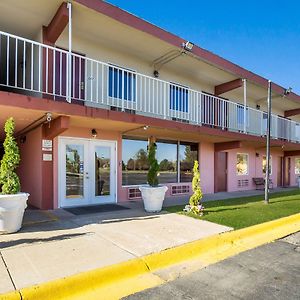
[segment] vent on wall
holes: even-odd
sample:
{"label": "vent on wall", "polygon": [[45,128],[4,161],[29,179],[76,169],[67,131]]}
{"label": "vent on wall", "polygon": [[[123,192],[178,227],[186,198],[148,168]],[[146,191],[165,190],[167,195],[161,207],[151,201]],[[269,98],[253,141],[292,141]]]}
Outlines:
{"label": "vent on wall", "polygon": [[188,185],[174,185],[173,187],[172,185],[171,191],[171,195],[188,194],[190,191],[190,186]]}
{"label": "vent on wall", "polygon": [[249,180],[247,179],[240,179],[242,180],[238,180],[238,188],[244,187],[248,187],[249,185]]}
{"label": "vent on wall", "polygon": [[141,198],[141,193],[138,187],[134,187],[132,188],[128,188],[128,199],[130,200],[132,199],[136,199]]}

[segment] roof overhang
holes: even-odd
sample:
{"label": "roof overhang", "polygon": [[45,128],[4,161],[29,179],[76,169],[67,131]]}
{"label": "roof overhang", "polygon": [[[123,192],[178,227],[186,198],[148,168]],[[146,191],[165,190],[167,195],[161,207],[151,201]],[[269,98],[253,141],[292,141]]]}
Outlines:
{"label": "roof overhang", "polygon": [[[73,0],[76,2],[86,7],[94,10],[116,20],[117,21],[154,36],[176,47],[181,48],[183,43],[187,41],[186,40],[173,34],[138,17],[113,5],[101,0],[97,1],[91,0]],[[196,45],[194,45],[192,53],[193,55],[202,60],[232,74],[237,77],[246,79],[252,83],[267,89],[268,87],[268,79],[258,75],[227,60],[211,52]],[[286,89],[278,84],[274,83],[272,85],[272,91],[280,95],[283,95]],[[292,92],[286,97],[290,100],[300,102],[300,95]]]}

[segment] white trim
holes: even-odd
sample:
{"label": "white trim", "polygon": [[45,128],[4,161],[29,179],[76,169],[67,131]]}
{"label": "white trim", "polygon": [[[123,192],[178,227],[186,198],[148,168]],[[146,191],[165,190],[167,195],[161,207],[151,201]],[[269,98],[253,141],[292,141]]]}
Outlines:
{"label": "white trim", "polygon": [[[57,184],[58,188],[58,207],[68,207],[85,206],[89,206],[99,204],[113,203],[117,203],[118,191],[118,168],[117,141],[115,140],[88,139],[84,138],[62,137],[58,137],[58,180]],[[115,185],[111,191],[110,200],[105,199],[106,196],[91,196],[92,191],[95,191],[90,187],[94,186],[94,175],[90,175],[93,180],[88,185],[84,180],[84,196],[89,199],[85,201],[75,200],[69,205],[65,205],[65,187],[64,189],[65,181],[64,167],[65,161],[64,157],[65,153],[64,145],[70,141],[74,141],[79,143],[77,144],[83,145],[85,150],[84,155],[85,166],[88,170],[92,170],[91,166],[91,162],[90,153],[96,145],[103,146],[108,146],[112,148],[115,154],[111,153],[111,159],[114,161],[110,162],[114,169],[111,173],[112,179],[111,177],[111,182]],[[100,199],[98,198],[102,197],[101,202],[94,201],[96,199]],[[89,192],[85,193],[85,191],[91,191]],[[86,172],[86,169],[83,171]]]}

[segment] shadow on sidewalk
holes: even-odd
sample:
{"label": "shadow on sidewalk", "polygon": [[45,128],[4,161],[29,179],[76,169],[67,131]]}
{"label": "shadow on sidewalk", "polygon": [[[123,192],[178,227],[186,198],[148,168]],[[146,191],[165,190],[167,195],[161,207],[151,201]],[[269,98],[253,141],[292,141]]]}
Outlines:
{"label": "shadow on sidewalk", "polygon": [[79,237],[84,236],[89,234],[91,233],[79,233],[77,234],[66,234],[55,236],[50,237],[46,238],[40,238],[22,239],[12,240],[4,242],[0,242],[0,249],[4,250],[3,249],[12,247],[17,246],[23,244],[27,244],[25,245],[31,244],[49,242],[54,241],[58,241],[70,239],[75,237]]}

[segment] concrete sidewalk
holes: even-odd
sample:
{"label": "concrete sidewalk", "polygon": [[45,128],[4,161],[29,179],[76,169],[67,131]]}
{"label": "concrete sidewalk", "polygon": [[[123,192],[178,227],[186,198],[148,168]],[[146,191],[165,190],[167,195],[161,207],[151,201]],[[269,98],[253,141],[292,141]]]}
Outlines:
{"label": "concrete sidewalk", "polygon": [[[125,210],[76,216],[62,209],[51,211],[27,210],[24,219],[24,225],[21,231],[15,234],[5,235],[0,235],[0,294],[32,285],[115,264],[197,240],[232,229],[220,225],[175,214],[164,212],[157,214],[148,214],[144,212],[142,201],[131,201],[120,204],[131,209]],[[220,193],[204,196],[204,201],[250,196],[263,194],[263,191],[245,191],[247,192]],[[165,200],[165,206],[188,203],[188,197],[179,197]],[[290,189],[273,189],[274,192],[285,191]]]}
{"label": "concrete sidewalk", "polygon": [[19,233],[7,235],[1,235],[0,250],[1,254],[0,267],[0,294],[14,290],[90,270],[122,262],[134,258],[204,238],[212,235],[230,230],[231,228],[212,223],[174,214],[164,212],[157,214],[149,214],[145,213],[140,202],[123,203],[131,209],[118,211],[77,216],[63,210],[45,211],[31,210],[27,211],[24,220],[24,226]]}

